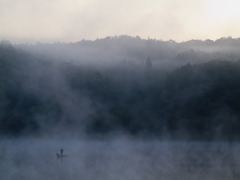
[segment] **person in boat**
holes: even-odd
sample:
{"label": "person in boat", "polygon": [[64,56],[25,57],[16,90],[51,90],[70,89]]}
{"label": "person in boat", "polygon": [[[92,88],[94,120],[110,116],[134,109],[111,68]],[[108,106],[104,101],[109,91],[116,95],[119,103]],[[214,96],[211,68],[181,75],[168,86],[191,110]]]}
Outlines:
{"label": "person in boat", "polygon": [[57,154],[57,158],[69,157],[67,156],[69,155],[64,155],[63,153],[63,149],[61,147],[60,151],[60,155],[58,152]]}

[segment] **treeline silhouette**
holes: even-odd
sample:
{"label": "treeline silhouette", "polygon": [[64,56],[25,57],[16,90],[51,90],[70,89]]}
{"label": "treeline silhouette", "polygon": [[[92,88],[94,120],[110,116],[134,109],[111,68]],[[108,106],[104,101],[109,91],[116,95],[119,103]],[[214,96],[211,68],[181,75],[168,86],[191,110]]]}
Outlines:
{"label": "treeline silhouette", "polygon": [[110,68],[98,68],[91,66],[83,66],[68,62],[59,61],[29,53],[18,49],[8,44],[1,44],[0,50],[0,136],[20,136],[29,135],[36,136],[46,134],[58,134],[98,136],[108,136],[115,133],[121,133],[136,137],[152,137],[161,139],[192,140],[240,140],[240,61],[232,61],[214,60],[194,65],[188,64],[182,65],[172,71],[166,72],[152,68],[150,72],[138,69],[114,66]]}

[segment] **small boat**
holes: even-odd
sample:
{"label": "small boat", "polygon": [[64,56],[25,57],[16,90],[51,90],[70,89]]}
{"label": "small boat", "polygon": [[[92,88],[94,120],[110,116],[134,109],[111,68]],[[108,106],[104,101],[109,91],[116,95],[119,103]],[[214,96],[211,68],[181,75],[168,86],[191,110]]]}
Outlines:
{"label": "small boat", "polygon": [[68,155],[61,154],[57,153],[57,158],[61,158],[68,157]]}
{"label": "small boat", "polygon": [[57,157],[58,159],[61,158],[68,157],[68,155],[63,154],[63,149],[59,150],[61,151],[60,155],[59,153],[57,153]]}

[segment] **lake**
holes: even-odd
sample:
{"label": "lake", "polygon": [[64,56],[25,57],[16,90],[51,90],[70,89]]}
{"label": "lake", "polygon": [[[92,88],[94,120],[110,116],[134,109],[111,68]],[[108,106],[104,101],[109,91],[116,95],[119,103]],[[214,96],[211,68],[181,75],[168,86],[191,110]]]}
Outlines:
{"label": "lake", "polygon": [[[161,180],[198,180],[202,179],[207,180],[231,180],[240,178],[240,143],[212,142],[174,142],[151,140],[130,140],[126,138],[122,138],[111,140],[94,140],[50,139],[44,138],[42,139],[20,139],[16,140],[0,139],[0,179],[3,180],[58,180]],[[60,148],[63,148],[63,154],[68,155],[68,157],[58,159],[56,153],[60,153]]]}

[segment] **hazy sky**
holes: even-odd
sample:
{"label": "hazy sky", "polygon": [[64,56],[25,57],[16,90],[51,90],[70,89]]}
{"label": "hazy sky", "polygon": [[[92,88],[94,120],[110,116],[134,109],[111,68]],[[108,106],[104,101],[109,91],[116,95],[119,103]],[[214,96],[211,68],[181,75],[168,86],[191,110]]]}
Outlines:
{"label": "hazy sky", "polygon": [[13,42],[29,42],[42,41],[46,42],[65,41],[78,41],[82,39],[91,39],[102,38],[107,36],[124,35],[139,36],[142,38],[153,38],[165,40],[173,39],[177,41],[184,41],[192,39],[215,39],[225,36],[240,37],[240,0],[0,0],[0,40],[7,39]]}

